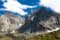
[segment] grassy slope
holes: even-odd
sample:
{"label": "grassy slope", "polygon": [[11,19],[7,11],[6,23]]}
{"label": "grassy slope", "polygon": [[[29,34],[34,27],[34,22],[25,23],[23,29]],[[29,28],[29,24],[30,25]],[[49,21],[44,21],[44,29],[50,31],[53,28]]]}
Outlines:
{"label": "grassy slope", "polygon": [[19,33],[7,35],[0,35],[0,40],[60,40],[60,30],[58,31],[47,34],[39,35],[29,38],[31,37],[28,38],[29,35],[25,35],[25,36]]}
{"label": "grassy slope", "polygon": [[32,37],[32,38],[26,40],[60,40],[60,30],[58,31],[47,34],[40,35]]}

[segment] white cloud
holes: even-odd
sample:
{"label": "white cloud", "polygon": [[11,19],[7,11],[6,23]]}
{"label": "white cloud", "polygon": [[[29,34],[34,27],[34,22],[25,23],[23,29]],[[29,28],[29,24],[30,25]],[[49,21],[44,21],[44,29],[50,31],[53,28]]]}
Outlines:
{"label": "white cloud", "polygon": [[35,8],[37,6],[34,6],[24,5],[20,3],[16,0],[7,0],[7,2],[4,2],[3,6],[6,8],[3,10],[6,10],[19,13],[21,15],[26,15],[28,13],[23,10],[24,9],[31,8]]}
{"label": "white cloud", "polygon": [[60,0],[40,0],[39,6],[40,5],[41,7],[41,5],[46,7],[50,7],[52,9],[56,12],[60,13]]}

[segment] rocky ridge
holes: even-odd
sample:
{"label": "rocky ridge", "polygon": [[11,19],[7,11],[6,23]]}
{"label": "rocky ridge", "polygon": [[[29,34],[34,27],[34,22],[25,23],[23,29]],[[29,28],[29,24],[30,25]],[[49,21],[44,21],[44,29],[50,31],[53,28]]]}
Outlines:
{"label": "rocky ridge", "polygon": [[11,33],[15,33],[24,23],[24,18],[20,17],[22,16],[12,14],[11,12],[6,12],[5,14],[0,16],[0,33],[7,34]]}
{"label": "rocky ridge", "polygon": [[10,33],[14,33],[17,32],[25,34],[25,33],[34,34],[34,35],[38,34],[42,34],[49,33],[55,31],[60,30],[60,14],[53,11],[48,11],[46,8],[42,7],[42,8],[32,13],[25,18],[23,18],[19,15],[15,15],[10,13],[10,12],[5,13],[5,14],[0,16],[0,33],[6,34]]}
{"label": "rocky ridge", "polygon": [[[53,11],[49,11],[44,7],[42,7],[42,8],[38,10],[33,13],[32,13],[27,17],[26,18],[25,24],[20,28],[20,32],[23,33],[32,33],[36,35],[37,34],[42,34],[49,33],[55,31],[60,30],[60,14]],[[23,29],[24,29],[24,30],[23,31]]]}

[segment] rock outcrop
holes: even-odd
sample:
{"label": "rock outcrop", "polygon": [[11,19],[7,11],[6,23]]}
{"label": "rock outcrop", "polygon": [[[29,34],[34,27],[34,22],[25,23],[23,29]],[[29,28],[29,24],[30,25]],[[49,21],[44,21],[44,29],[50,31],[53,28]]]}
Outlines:
{"label": "rock outcrop", "polygon": [[53,11],[47,11],[47,9],[43,7],[42,8],[38,10],[33,13],[32,13],[25,18],[21,17],[20,15],[16,15],[12,14],[9,12],[5,13],[5,14],[0,16],[0,33],[6,34],[11,33],[17,32],[24,33],[37,34],[42,34],[51,32],[55,31],[60,30],[60,14]]}
{"label": "rock outcrop", "polygon": [[24,25],[20,28],[20,32],[25,33],[36,33],[40,34],[47,33],[59,30],[60,28],[60,14],[53,11],[47,11],[47,9],[43,7],[42,8],[29,15],[26,19],[26,21]]}
{"label": "rock outcrop", "polygon": [[6,12],[5,14],[0,16],[0,33],[6,34],[11,33],[13,33],[17,31],[24,23],[24,21],[25,19],[18,15],[15,15],[10,12]]}

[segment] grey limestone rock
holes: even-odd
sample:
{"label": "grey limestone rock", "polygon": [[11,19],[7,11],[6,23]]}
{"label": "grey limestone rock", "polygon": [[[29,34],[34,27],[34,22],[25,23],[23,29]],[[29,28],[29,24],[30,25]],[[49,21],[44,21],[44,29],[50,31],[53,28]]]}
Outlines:
{"label": "grey limestone rock", "polygon": [[10,12],[6,12],[5,14],[0,16],[0,33],[6,34],[9,33],[13,33],[17,31],[24,23],[24,21],[25,19],[18,15],[11,14]]}

